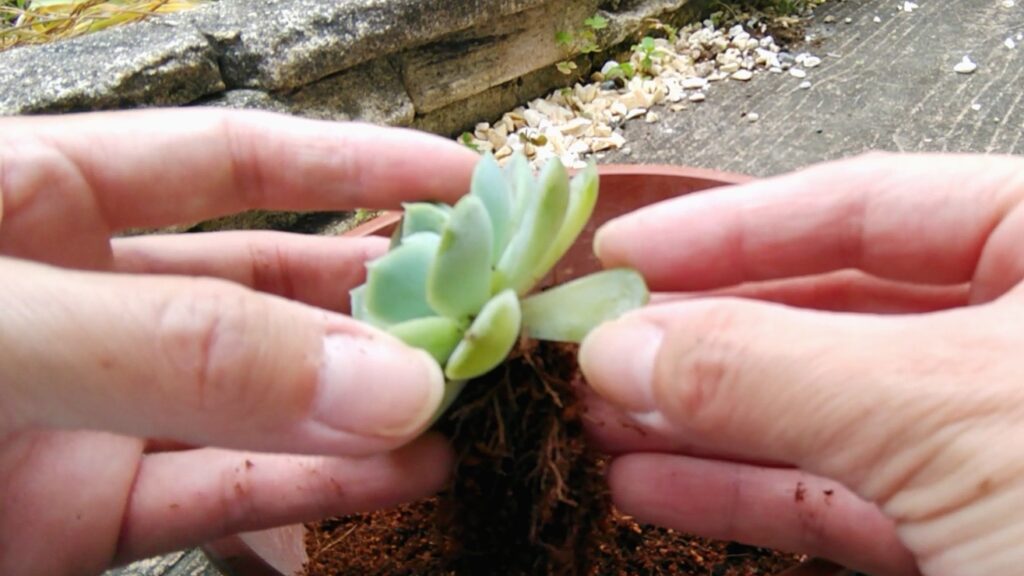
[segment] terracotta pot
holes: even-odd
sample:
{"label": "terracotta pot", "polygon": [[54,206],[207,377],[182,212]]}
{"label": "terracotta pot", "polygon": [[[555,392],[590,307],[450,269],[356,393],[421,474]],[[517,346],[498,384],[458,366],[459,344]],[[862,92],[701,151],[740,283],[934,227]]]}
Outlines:
{"label": "terracotta pot", "polygon": [[[711,188],[750,181],[749,177],[707,170],[666,166],[610,165],[600,167],[600,196],[594,215],[578,241],[556,268],[553,280],[561,282],[599,269],[599,264],[591,249],[593,232],[607,220],[647,205],[678,196]],[[290,576],[302,573],[302,567],[307,558],[303,540],[305,528],[299,524],[281,528],[241,534],[207,545],[204,550],[214,564],[227,574],[251,576]],[[347,232],[345,236],[390,235],[401,216],[401,212],[387,212]],[[812,561],[786,572],[782,576],[837,576],[847,573],[836,566],[818,561]]]}

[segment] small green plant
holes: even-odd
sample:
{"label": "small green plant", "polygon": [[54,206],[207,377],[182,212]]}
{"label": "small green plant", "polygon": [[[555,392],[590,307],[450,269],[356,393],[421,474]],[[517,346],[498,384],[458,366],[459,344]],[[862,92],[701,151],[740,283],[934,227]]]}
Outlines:
{"label": "small green plant", "polygon": [[631,62],[625,61],[627,62],[616,62],[610,66],[606,66],[603,70],[603,75],[606,80],[614,80],[620,78],[627,81],[631,79],[636,75],[636,71]]}
{"label": "small green plant", "polygon": [[651,36],[644,36],[639,44],[633,46],[632,50],[639,59],[639,71],[643,74],[650,75],[652,71],[655,58],[657,57],[657,49],[655,41]]}
{"label": "small green plant", "polygon": [[653,76],[653,68],[655,61],[661,57],[654,38],[645,35],[639,43],[632,46],[630,60],[621,62],[615,61],[609,61],[601,70],[604,80],[615,80],[620,79],[624,81],[630,80],[638,74],[645,76]]}
{"label": "small green plant", "polygon": [[480,147],[475,143],[473,134],[469,132],[463,132],[459,138],[459,142],[466,147],[476,152],[481,153]]}
{"label": "small green plant", "polygon": [[433,203],[407,203],[403,220],[395,232],[389,253],[368,264],[367,282],[351,291],[353,317],[370,323],[431,354],[443,368],[448,384],[442,412],[469,380],[485,374],[503,362],[522,336],[540,340],[578,342],[596,325],[646,303],[649,293],[641,276],[631,269],[615,269],[595,273],[535,294],[530,293],[572,246],[592,214],[598,195],[598,174],[593,164],[571,179],[558,159],[549,162],[536,180],[524,156],[516,155],[504,171],[489,153],[480,160],[474,173],[470,191],[453,206]]}
{"label": "small green plant", "polygon": [[[598,31],[607,28],[609,24],[608,20],[598,13],[584,20],[582,26],[576,32],[564,31],[556,31],[555,42],[566,51],[568,55],[583,54],[588,54],[600,51],[597,35]],[[577,69],[577,65],[571,60],[567,59],[557,63],[556,68],[564,74],[568,75]]]}

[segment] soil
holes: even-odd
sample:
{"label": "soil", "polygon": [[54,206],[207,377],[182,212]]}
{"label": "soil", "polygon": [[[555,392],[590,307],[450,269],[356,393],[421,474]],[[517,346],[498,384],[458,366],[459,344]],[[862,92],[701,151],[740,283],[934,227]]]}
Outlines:
{"label": "soil", "polygon": [[573,389],[582,384],[576,365],[574,346],[523,342],[511,359],[491,373],[469,384],[438,426],[451,440],[457,456],[453,482],[445,494],[391,510],[328,520],[309,527],[306,544],[310,559],[307,568],[309,576],[366,575],[465,575],[490,574],[527,575],[614,575],[707,574],[721,576],[776,574],[797,563],[802,558],[731,543],[707,541],[657,527],[643,526],[613,508],[604,477],[605,457],[587,443],[582,424],[583,405],[577,402]]}

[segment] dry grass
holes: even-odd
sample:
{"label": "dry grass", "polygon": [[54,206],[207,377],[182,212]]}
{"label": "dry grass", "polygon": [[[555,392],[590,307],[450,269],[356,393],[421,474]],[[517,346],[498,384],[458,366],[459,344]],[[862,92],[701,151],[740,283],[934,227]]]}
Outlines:
{"label": "dry grass", "polygon": [[81,35],[111,27],[140,20],[155,14],[163,14],[191,9],[210,0],[0,0],[0,50],[22,45],[43,43]]}

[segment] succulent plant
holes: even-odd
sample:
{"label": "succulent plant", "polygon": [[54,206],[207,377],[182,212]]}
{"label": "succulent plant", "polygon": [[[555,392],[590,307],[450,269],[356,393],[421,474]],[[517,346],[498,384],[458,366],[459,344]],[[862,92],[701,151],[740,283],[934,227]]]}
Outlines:
{"label": "succulent plant", "polygon": [[532,295],[531,291],[567,252],[588,221],[598,198],[598,173],[592,164],[571,179],[559,160],[550,160],[536,180],[524,156],[515,156],[504,171],[490,154],[481,159],[473,174],[470,191],[453,206],[435,203],[406,203],[404,218],[393,236],[389,252],[368,264],[367,282],[351,291],[353,315],[431,354],[442,367],[449,383],[442,410],[453,400],[467,380],[483,375],[502,363],[522,336],[549,341],[580,342],[590,329],[648,301],[648,290],[640,274],[630,269],[605,270]]}

